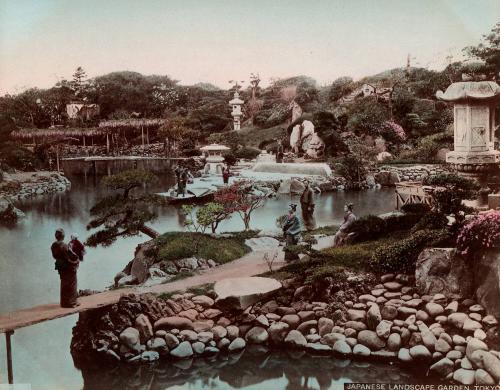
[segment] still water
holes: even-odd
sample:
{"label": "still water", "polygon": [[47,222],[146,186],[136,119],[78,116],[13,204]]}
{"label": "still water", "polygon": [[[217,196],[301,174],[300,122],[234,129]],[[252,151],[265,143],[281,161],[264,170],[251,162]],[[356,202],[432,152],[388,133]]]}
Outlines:
{"label": "still water", "polygon": [[[0,313],[57,301],[59,288],[59,278],[54,268],[49,248],[52,243],[55,229],[62,226],[68,234],[75,232],[83,239],[88,235],[86,228],[89,218],[89,209],[106,191],[99,184],[99,180],[91,176],[69,176],[72,183],[72,189],[65,193],[42,196],[20,202],[17,206],[26,213],[26,218],[14,228],[0,227]],[[77,316],[71,316],[16,331],[13,337],[14,359],[14,376],[17,383],[31,383],[33,389],[81,389],[84,385],[84,380],[80,371],[74,367],[69,351],[71,329],[76,322]],[[149,238],[141,235],[135,237],[120,239],[108,248],[88,248],[85,260],[80,266],[78,276],[79,288],[101,290],[112,283],[114,275],[131,260],[135,246]],[[374,190],[358,192],[342,192],[323,194],[317,199],[316,218],[318,226],[330,224],[339,224],[343,216],[343,205],[347,202],[355,203],[357,215],[384,213],[394,209],[394,190]],[[266,231],[276,231],[275,219],[285,213],[290,202],[297,201],[296,197],[282,196],[267,200],[264,207],[253,212],[251,226]],[[183,216],[178,207],[168,206],[158,210],[158,219],[150,225],[160,232],[183,230]],[[150,192],[164,191],[173,184],[172,173],[167,170],[160,173],[158,182],[142,190]],[[244,226],[240,218],[236,216],[220,225],[219,232],[242,230]],[[0,383],[6,382],[5,350],[0,346]],[[194,380],[186,388],[199,389],[204,387],[201,382]],[[287,381],[280,382],[268,388],[285,388]],[[231,385],[221,383],[212,388],[232,389]]]}

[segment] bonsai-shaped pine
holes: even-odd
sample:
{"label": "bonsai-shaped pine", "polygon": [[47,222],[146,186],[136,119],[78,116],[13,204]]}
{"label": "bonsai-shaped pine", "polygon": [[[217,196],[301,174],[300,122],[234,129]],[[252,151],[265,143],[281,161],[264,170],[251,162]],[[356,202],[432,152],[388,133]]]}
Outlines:
{"label": "bonsai-shaped pine", "polygon": [[448,215],[453,215],[457,224],[461,224],[465,217],[465,213],[469,212],[472,210],[463,204],[463,200],[472,200],[476,198],[478,194],[479,186],[476,182],[456,174],[447,173],[443,174],[431,175],[424,179],[423,184],[435,187],[432,194],[433,204],[433,208],[438,212]]}
{"label": "bonsai-shaped pine", "polygon": [[156,180],[156,175],[143,170],[135,169],[124,171],[120,173],[103,178],[101,183],[108,188],[117,192],[100,200],[89,210],[93,219],[87,225],[88,230],[96,228],[101,228],[87,238],[86,245],[93,247],[100,245],[109,247],[120,235],[125,237],[136,235],[141,232],[152,238],[158,237],[159,233],[145,224],[153,220],[158,216],[150,209],[153,204],[162,204],[163,200],[160,196],[143,194],[138,196],[132,195],[132,190]]}
{"label": "bonsai-shaped pine", "polygon": [[225,206],[224,204],[213,202],[209,202],[196,209],[191,205],[183,205],[182,210],[186,216],[185,226],[190,230],[197,233],[205,233],[206,229],[210,227],[213,234],[216,233],[219,223],[226,219],[230,218],[233,211]]}
{"label": "bonsai-shaped pine", "polygon": [[246,230],[250,230],[250,222],[253,211],[263,206],[266,198],[265,194],[255,189],[253,185],[250,181],[240,180],[228,187],[222,188],[216,192],[214,198],[215,202],[222,204],[228,212],[237,212],[244,224]]}

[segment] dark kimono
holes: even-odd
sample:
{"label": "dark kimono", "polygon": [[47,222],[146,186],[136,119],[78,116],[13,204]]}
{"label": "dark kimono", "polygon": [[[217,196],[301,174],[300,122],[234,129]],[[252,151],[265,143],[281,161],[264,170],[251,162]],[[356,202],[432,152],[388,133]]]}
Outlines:
{"label": "dark kimono", "polygon": [[288,261],[300,259],[298,255],[293,253],[288,249],[290,246],[297,245],[299,241],[299,238],[301,230],[300,221],[296,215],[291,215],[293,216],[288,215],[285,221],[283,226],[283,230],[285,237],[286,242],[284,250],[285,254],[285,260]]}
{"label": "dark kimono", "polygon": [[314,199],[314,195],[313,190],[308,186],[303,192],[300,199],[302,213],[302,217],[305,226],[307,230],[311,230],[315,228],[315,222],[313,214],[315,206]]}
{"label": "dark kimono", "polygon": [[60,291],[60,303],[61,307],[74,307],[77,303],[78,292],[77,287],[77,270],[79,262],[77,255],[70,251],[67,244],[62,241],[56,241],[52,244],[51,249],[52,255],[55,260],[55,268],[58,272],[61,280]]}

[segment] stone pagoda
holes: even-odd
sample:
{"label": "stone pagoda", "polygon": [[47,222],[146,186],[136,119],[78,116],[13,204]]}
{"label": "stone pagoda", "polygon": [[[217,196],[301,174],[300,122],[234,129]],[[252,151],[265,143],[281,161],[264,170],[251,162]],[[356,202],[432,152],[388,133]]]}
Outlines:
{"label": "stone pagoda", "polygon": [[438,99],[453,103],[454,109],[454,150],[446,154],[446,161],[451,164],[458,171],[468,173],[478,173],[487,172],[498,168],[500,161],[500,152],[494,149],[495,111],[496,100],[500,94],[500,86],[492,81],[465,81],[451,84],[444,93],[440,90],[436,94]]}
{"label": "stone pagoda", "polygon": [[232,111],[231,115],[233,116],[234,128],[234,130],[240,130],[241,126],[241,118],[243,114],[241,108],[241,107],[244,103],[245,102],[241,99],[240,99],[238,90],[234,91],[234,95],[233,99],[229,101],[229,105],[232,107]]}

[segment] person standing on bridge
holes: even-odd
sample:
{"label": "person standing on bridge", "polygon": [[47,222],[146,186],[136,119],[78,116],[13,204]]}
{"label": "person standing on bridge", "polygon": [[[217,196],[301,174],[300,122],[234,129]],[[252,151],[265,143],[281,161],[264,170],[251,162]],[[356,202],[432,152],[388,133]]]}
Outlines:
{"label": "person standing on bridge", "polygon": [[77,271],[79,263],[78,256],[72,252],[64,241],[65,235],[64,230],[60,228],[56,230],[55,235],[56,241],[52,244],[51,249],[52,255],[55,260],[55,268],[59,274],[61,283],[60,286],[60,307],[71,308],[79,306],[77,299],[78,295],[77,284]]}

